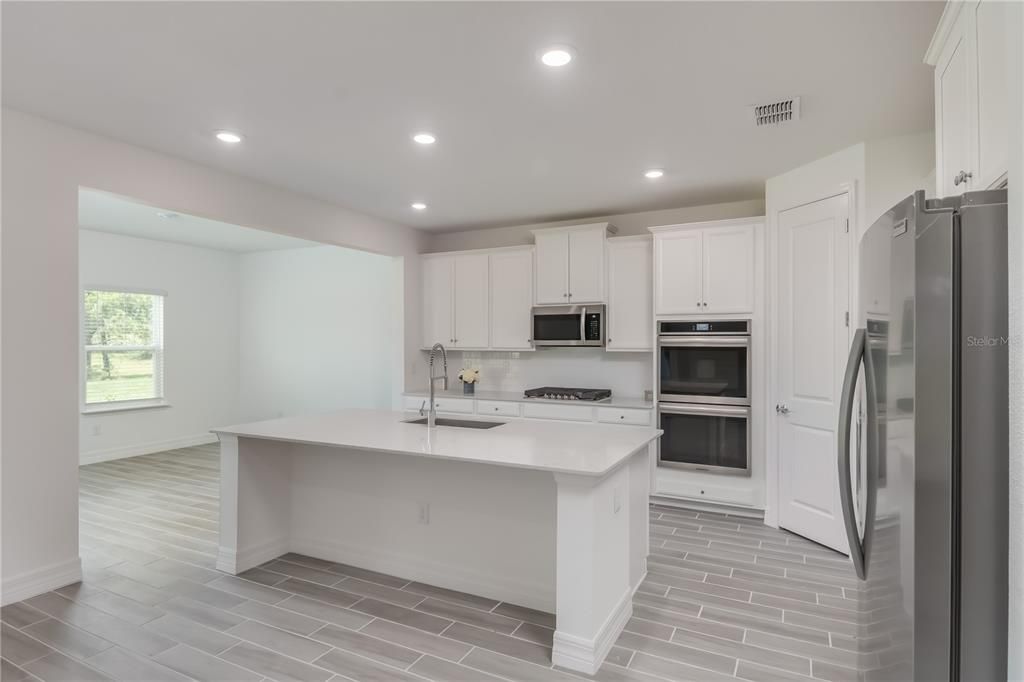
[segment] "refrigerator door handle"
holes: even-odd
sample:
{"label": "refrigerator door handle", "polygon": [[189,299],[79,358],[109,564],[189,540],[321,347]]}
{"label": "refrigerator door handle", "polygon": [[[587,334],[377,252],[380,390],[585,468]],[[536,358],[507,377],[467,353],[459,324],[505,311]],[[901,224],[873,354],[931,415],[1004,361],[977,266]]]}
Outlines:
{"label": "refrigerator door handle", "polygon": [[[855,332],[845,373],[841,398],[838,432],[837,463],[842,514],[850,550],[850,556],[858,576],[862,580],[866,579],[867,570],[874,530],[875,503],[877,490],[877,401],[873,361],[866,345],[866,329],[860,328]],[[864,521],[864,537],[862,542],[856,523],[856,502],[851,474],[850,432],[855,401],[856,379],[862,362],[865,368],[865,383],[868,407],[866,443],[866,499]]]}

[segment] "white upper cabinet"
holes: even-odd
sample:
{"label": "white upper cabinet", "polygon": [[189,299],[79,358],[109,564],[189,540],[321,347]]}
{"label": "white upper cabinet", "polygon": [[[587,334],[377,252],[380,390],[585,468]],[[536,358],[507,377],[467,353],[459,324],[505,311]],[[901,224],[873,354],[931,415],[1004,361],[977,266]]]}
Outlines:
{"label": "white upper cabinet", "polygon": [[606,351],[635,351],[650,350],[652,346],[653,318],[652,299],[652,241],[648,236],[607,239],[608,310]]}
{"label": "white upper cabinet", "polygon": [[454,306],[453,347],[461,349],[484,349],[488,348],[489,326],[489,293],[488,254],[459,255],[454,257]]}
{"label": "white upper cabinet", "polygon": [[441,343],[447,347],[466,349],[487,349],[489,327],[488,258],[485,254],[428,256],[421,258],[423,307],[422,312],[422,348],[429,348],[435,343]]}
{"label": "white upper cabinet", "polygon": [[1008,165],[1009,134],[1007,89],[1006,85],[1009,54],[1006,44],[1005,12],[1008,3],[997,0],[968,0],[968,2],[948,2],[924,60],[935,67],[934,79],[936,128],[936,190],[941,197],[997,186],[1004,179]]}
{"label": "white upper cabinet", "polygon": [[467,350],[531,350],[531,311],[533,304],[533,247],[516,248],[425,255],[421,257],[422,333],[421,348],[429,348],[435,343],[441,343],[450,349]]}
{"label": "white upper cabinet", "polygon": [[991,187],[998,184],[1007,172],[1009,161],[1009,113],[1010,109],[1008,81],[1008,72],[1010,55],[1007,44],[1007,1],[985,0],[974,5],[974,36],[977,57],[978,101],[977,106],[978,160],[979,187]]}
{"label": "white upper cabinet", "polygon": [[423,304],[421,309],[423,333],[421,343],[422,348],[430,348],[437,342],[449,347],[454,341],[453,289],[454,279],[453,257],[426,257],[421,259],[421,275]]}
{"label": "white upper cabinet", "polygon": [[936,66],[935,76],[937,165],[936,173],[939,196],[949,196],[961,193],[974,184],[972,155],[970,111],[971,105],[968,75],[970,70],[967,22],[968,13],[962,13]]}
{"label": "white upper cabinet", "polygon": [[701,251],[702,233],[699,229],[658,233],[654,235],[655,293],[655,313],[661,315],[698,313],[702,307],[701,288]]}
{"label": "white upper cabinet", "polygon": [[574,304],[579,303],[598,303],[604,301],[604,280],[606,229],[603,225],[592,229],[575,230],[568,232],[569,242],[569,302]]}
{"label": "white upper cabinet", "polygon": [[525,248],[490,253],[490,347],[497,350],[532,350],[531,310],[533,305],[533,249]]}
{"label": "white upper cabinet", "polygon": [[702,307],[704,312],[715,313],[753,313],[754,299],[754,228],[749,224],[734,227],[705,230],[703,235],[702,286]]}
{"label": "white upper cabinet", "polygon": [[568,233],[559,231],[551,233],[539,232],[535,233],[536,251],[536,268],[535,275],[537,304],[567,304],[569,285],[569,242]]}
{"label": "white upper cabinet", "polygon": [[717,314],[752,314],[754,310],[754,292],[756,229],[764,223],[762,218],[731,220],[724,224],[704,223],[650,228],[654,235],[654,309],[656,315]]}
{"label": "white upper cabinet", "polygon": [[535,268],[535,292],[537,305],[599,303],[605,301],[605,239],[610,228],[607,222],[562,228],[551,228],[533,231],[536,245]]}

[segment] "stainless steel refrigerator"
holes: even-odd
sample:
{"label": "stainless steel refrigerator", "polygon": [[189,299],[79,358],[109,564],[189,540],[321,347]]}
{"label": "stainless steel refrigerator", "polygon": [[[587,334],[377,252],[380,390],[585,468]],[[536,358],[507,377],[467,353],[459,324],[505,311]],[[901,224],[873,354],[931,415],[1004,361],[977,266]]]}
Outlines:
{"label": "stainless steel refrigerator", "polygon": [[866,232],[860,243],[858,283],[860,318],[850,353],[841,401],[837,469],[851,557],[860,580],[846,595],[859,620],[856,645],[866,680],[1005,680],[1007,674],[1008,474],[1008,311],[1006,190],[968,192],[959,197],[929,200],[921,190],[893,207]]}

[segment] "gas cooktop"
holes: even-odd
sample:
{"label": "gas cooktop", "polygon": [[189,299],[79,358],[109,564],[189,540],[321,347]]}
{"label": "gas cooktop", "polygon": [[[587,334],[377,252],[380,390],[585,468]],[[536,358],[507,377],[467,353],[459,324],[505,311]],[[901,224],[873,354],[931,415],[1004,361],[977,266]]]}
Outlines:
{"label": "gas cooktop", "polygon": [[584,401],[599,402],[609,400],[611,396],[611,390],[607,389],[568,388],[562,387],[540,387],[542,388],[527,389],[524,393],[524,398],[576,401]]}

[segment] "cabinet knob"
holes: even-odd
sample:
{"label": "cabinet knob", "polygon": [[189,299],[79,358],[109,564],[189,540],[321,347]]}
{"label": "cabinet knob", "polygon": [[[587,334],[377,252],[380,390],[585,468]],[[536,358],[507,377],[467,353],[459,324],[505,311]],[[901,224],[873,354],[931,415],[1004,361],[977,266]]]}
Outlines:
{"label": "cabinet knob", "polygon": [[973,177],[972,173],[961,170],[954,178],[954,186],[957,186],[961,184],[966,184],[969,179]]}
{"label": "cabinet knob", "polygon": [[707,302],[703,302],[703,307],[707,307]]}
{"label": "cabinet knob", "polygon": [[701,305],[702,305],[700,301],[697,301],[696,303],[697,307],[701,307]]}

